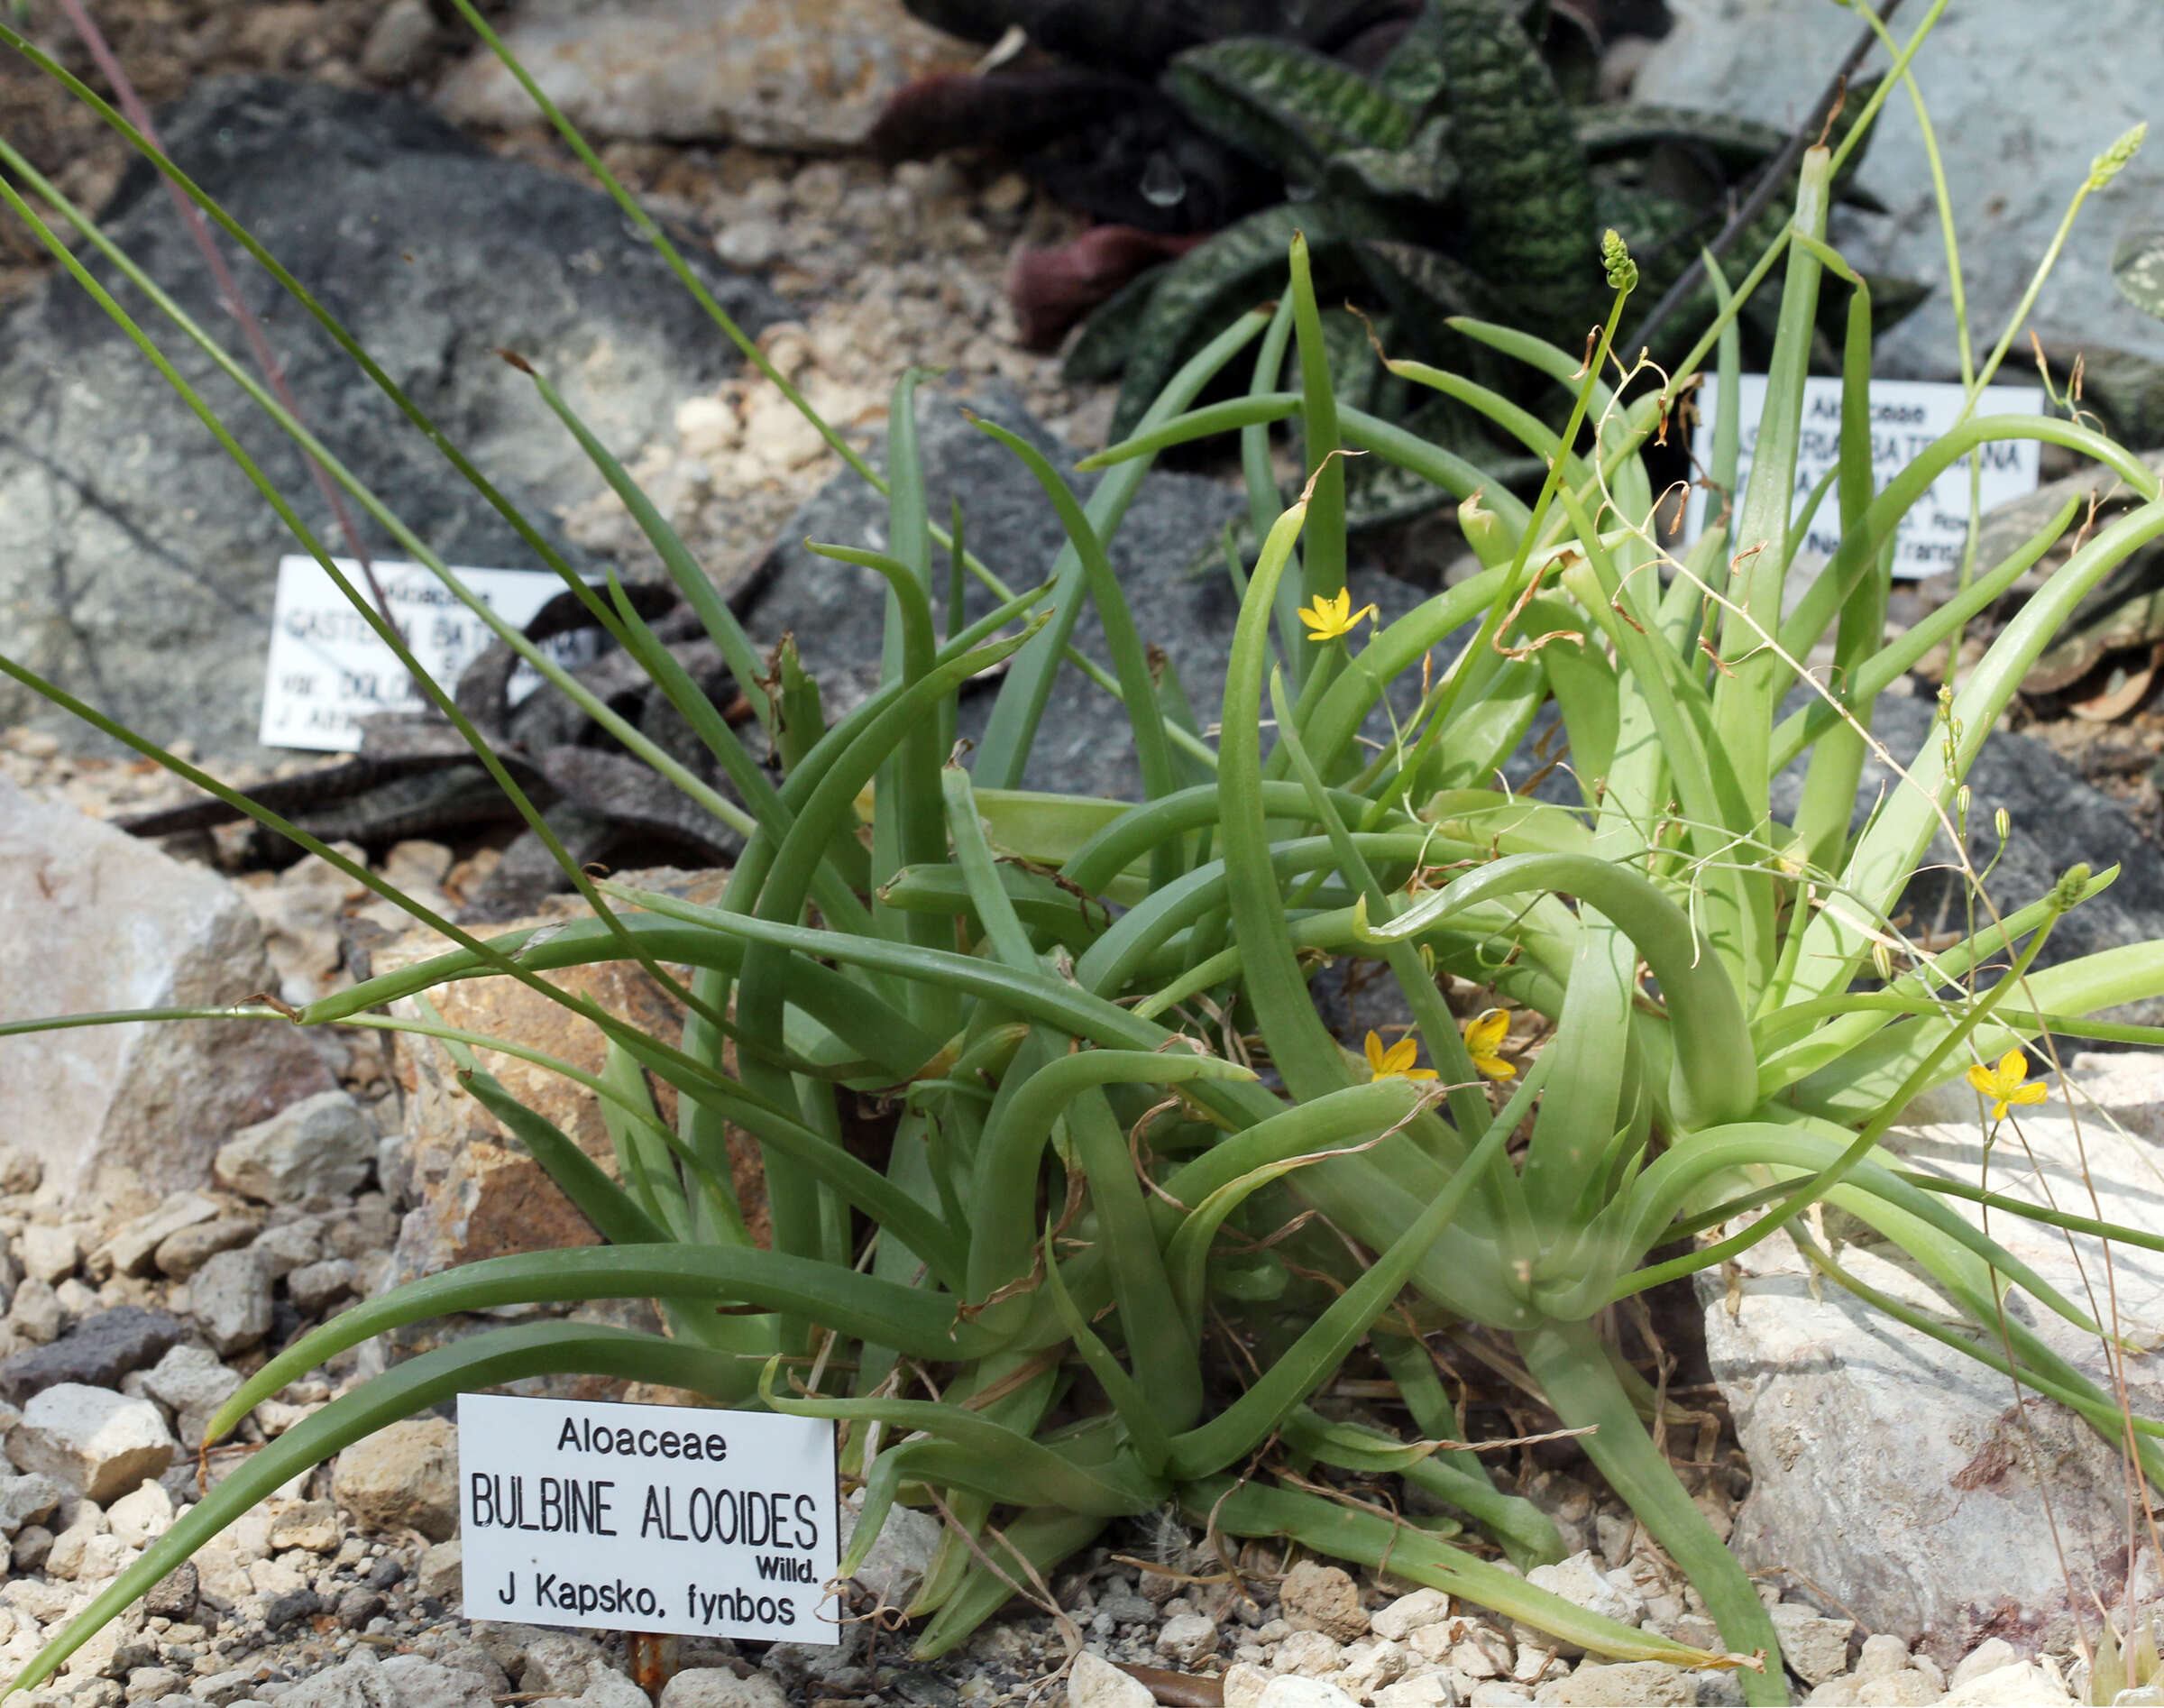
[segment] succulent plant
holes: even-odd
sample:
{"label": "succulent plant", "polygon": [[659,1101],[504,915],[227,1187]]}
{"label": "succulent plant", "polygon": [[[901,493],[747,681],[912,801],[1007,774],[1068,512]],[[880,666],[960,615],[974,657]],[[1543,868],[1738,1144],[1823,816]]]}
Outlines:
{"label": "succulent plant", "polygon": [[[1292,233],[1305,233],[1325,297],[1352,298],[1371,312],[1371,327],[1346,317],[1344,343],[1380,342],[1507,384],[1508,368],[1455,335],[1453,317],[1478,316],[1575,349],[1599,314],[1582,262],[1603,227],[1621,232],[1655,297],[1672,284],[1723,224],[1744,180],[1772,164],[1788,139],[1781,130],[1747,119],[1663,106],[1575,105],[1567,60],[1536,44],[1537,23],[1490,0],[1432,0],[1371,74],[1287,39],[1250,35],[1200,44],[1173,57],[1160,85],[1196,127],[1270,172],[1285,195],[1133,280],[1094,314],[1068,358],[1074,380],[1123,379],[1114,436],[1129,431],[1165,381],[1226,316],[1263,298]],[[1408,391],[1374,364],[1366,408],[1448,443],[1507,480],[1523,460],[1490,449],[1462,401],[1433,398],[1413,413]],[[1363,470],[1355,517],[1371,522],[1403,515],[1417,495]],[[1882,328],[1922,299],[1922,287],[1873,280]],[[1747,335],[1770,344],[1779,302],[1776,293],[1756,298],[1743,318]],[[1759,248],[1781,229],[1786,197],[1777,197],[1742,247]],[[1719,307],[1706,287],[1673,325],[1699,324]],[[1852,182],[1859,147],[1837,188],[1849,202],[1876,207]]]}

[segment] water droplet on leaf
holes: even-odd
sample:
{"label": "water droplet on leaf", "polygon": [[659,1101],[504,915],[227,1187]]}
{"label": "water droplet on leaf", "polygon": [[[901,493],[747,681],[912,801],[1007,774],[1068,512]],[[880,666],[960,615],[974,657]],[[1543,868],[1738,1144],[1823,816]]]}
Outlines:
{"label": "water droplet on leaf", "polygon": [[1139,185],[1143,197],[1156,207],[1171,207],[1184,199],[1187,191],[1187,182],[1178,169],[1161,150],[1151,153]]}

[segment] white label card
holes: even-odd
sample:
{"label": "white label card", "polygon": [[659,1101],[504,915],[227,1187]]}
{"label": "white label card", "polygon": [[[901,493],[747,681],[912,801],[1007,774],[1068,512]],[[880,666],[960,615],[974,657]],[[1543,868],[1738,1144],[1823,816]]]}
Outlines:
{"label": "white label card", "polygon": [[466,1617],[533,1624],[819,1643],[836,1641],[837,1626],[826,1586],[838,1574],[839,1546],[834,1425],[827,1420],[699,1408],[582,1402],[466,1394],[458,1402],[463,1578]]}
{"label": "white label card", "polygon": [[[361,744],[360,719],[378,712],[422,711],[426,703],[399,660],[313,558],[289,555],[280,561],[259,740],[267,747],[355,752]],[[422,565],[380,561],[373,566],[394,619],[417,658],[432,678],[447,688],[495,637],[488,626]],[[564,586],[559,577],[547,572],[458,568],[453,573],[502,619],[521,629]],[[543,642],[543,651],[568,667],[590,662],[598,655],[598,635],[591,629]],[[516,704],[541,684],[539,674],[522,661],[510,679],[509,698]],[[365,594],[367,580],[356,560],[334,559],[342,574]]]}
{"label": "white label card", "polygon": [[[1882,489],[1923,450],[1955,426],[1965,393],[1962,386],[1949,382],[1875,380],[1869,387],[1874,490]],[[1921,580],[1956,570],[1966,541],[1969,508],[1969,460],[1963,458],[1940,473],[1922,500],[1910,510],[1897,534],[1894,574],[1897,579]],[[1838,459],[1842,381],[1834,376],[1807,378],[1791,519]],[[1985,511],[2035,491],[2039,478],[2039,444],[2031,438],[1986,442],[1979,448],[1981,510]],[[1747,482],[1767,385],[1766,375],[1743,374],[1738,387],[1741,421],[1738,473],[1738,502]],[[1976,415],[2041,414],[2045,401],[2039,387],[1990,386],[1978,398]],[[1829,490],[1816,510],[1802,550],[1821,559],[1831,556],[1840,538],[1838,494]],[[1710,380],[1698,392],[1700,418],[1692,449],[1701,471],[1710,464],[1719,387]],[[1695,541],[1705,527],[1711,493],[1694,484],[1687,500],[1686,537]]]}

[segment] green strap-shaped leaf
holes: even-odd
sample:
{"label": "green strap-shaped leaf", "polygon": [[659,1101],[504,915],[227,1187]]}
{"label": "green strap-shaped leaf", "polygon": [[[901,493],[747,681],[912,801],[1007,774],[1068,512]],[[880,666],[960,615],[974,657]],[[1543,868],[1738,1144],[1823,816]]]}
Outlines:
{"label": "green strap-shaped leaf", "polygon": [[2150,316],[2164,318],[2164,229],[2151,227],[2135,229],[2123,237],[2112,257],[2112,271],[2114,284],[2126,299]]}
{"label": "green strap-shaped leaf", "polygon": [[1616,1660],[1655,1660],[1689,1668],[1728,1664],[1726,1657],[1700,1651],[1584,1610],[1499,1566],[1380,1514],[1338,1504],[1316,1495],[1228,1478],[1212,1478],[1182,1490],[1182,1505],[1193,1520],[1235,1537],[1288,1536],[1321,1554],[1363,1564],[1445,1592],[1532,1625]]}
{"label": "green strap-shaped leaf", "polygon": [[1334,197],[1375,203],[1399,216],[1423,219],[1432,231],[1435,219],[1458,187],[1459,170],[1453,158],[1410,149],[1353,149],[1334,154],[1325,163],[1324,189]]}
{"label": "green strap-shaped leaf", "polygon": [[1747,1703],[1785,1704],[1789,1699],[1774,1629],[1751,1580],[1693,1502],[1668,1460],[1649,1437],[1597,1334],[1589,1323],[1545,1323],[1514,1337],[1523,1358],[1567,1428],[1591,1427],[1593,1432],[1580,1438],[1583,1449],[1705,1599],[1724,1640],[1741,1655],[1761,1652],[1767,1657],[1765,1671],[1741,1673]]}
{"label": "green strap-shaped leaf", "polygon": [[1505,317],[1567,345],[1577,346],[1599,318],[1603,299],[1591,179],[1575,137],[1573,114],[1525,31],[1491,0],[1429,0],[1448,34],[1444,65],[1452,151],[1459,164],[1465,216],[1462,255],[1473,271],[1504,294],[1513,311]]}
{"label": "green strap-shaped leaf", "polygon": [[1132,1514],[1160,1503],[1170,1491],[1168,1484],[1143,1473],[1131,1455],[1115,1455],[1110,1462],[1089,1465],[963,1403],[880,1398],[844,1399],[784,1393],[775,1386],[775,1363],[770,1362],[759,1378],[760,1399],[775,1411],[790,1416],[879,1422],[898,1430],[927,1432],[945,1452],[920,1448],[913,1464],[927,1481],[952,1483],[1017,1505],[1057,1504],[1070,1511],[1106,1518]]}
{"label": "green strap-shaped leaf", "polygon": [[217,1439],[263,1399],[335,1354],[383,1332],[432,1317],[504,1306],[608,1299],[670,1298],[721,1304],[741,1302],[811,1318],[857,1339],[893,1346],[912,1356],[950,1361],[979,1357],[999,1349],[996,1338],[954,1317],[954,1299],[931,1290],[875,1279],[812,1259],[755,1249],[644,1245],[524,1253],[472,1263],[415,1281],[349,1309],[284,1349],[230,1397],[206,1430],[206,1438]]}
{"label": "green strap-shaped leaf", "polygon": [[1786,145],[1790,134],[1779,127],[1740,115],[1652,104],[1622,104],[1583,107],[1573,113],[1573,129],[1580,146],[1591,162],[1643,155],[1661,143],[1683,143],[1712,152],[1730,168],[1749,169],[1770,160]]}
{"label": "green strap-shaped leaf", "polygon": [[1424,115],[1440,102],[1445,81],[1444,61],[1450,48],[1445,18],[1435,7],[1425,7],[1386,56],[1373,80],[1379,88],[1412,112]]}
{"label": "green strap-shaped leaf", "polygon": [[1055,1508],[1027,1511],[1007,1523],[996,1537],[987,1535],[978,1545],[998,1570],[974,1557],[912,1651],[915,1659],[932,1660],[956,1648],[1021,1590],[1032,1589],[1032,1580],[1047,1580],[1063,1561],[1094,1540],[1105,1525],[1103,1520]]}
{"label": "green strap-shaped leaf", "polygon": [[1735,987],[1682,910],[1653,883],[1634,868],[1583,855],[1522,855],[1494,861],[1452,881],[1372,933],[1380,941],[1409,937],[1441,922],[1465,903],[1528,891],[1571,893],[1600,910],[1628,935],[1652,968],[1669,1008],[1676,1048],[1677,1077],[1673,1091],[1680,1118],[1692,1127],[1741,1119],[1756,1102],[1756,1068],[1750,1033]]}
{"label": "green strap-shaped leaf", "polygon": [[1265,37],[1242,37],[1214,41],[1178,55],[1165,74],[1165,85],[1192,121],[1218,139],[1256,157],[1286,177],[1314,182],[1330,156],[1353,148],[1397,149],[1407,143],[1414,130],[1415,112],[1352,68],[1292,41]]}

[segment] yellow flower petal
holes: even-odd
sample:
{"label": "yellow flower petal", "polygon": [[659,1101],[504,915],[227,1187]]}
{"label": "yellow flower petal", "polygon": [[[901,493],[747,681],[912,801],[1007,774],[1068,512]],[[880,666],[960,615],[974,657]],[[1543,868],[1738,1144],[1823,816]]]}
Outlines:
{"label": "yellow flower petal", "polygon": [[1416,1067],[1418,1051],[1417,1040],[1408,1036],[1385,1049],[1378,1033],[1370,1031],[1363,1047],[1373,1081],[1395,1076],[1415,1081],[1438,1078],[1435,1070]]}
{"label": "yellow flower petal", "polygon": [[1488,1077],[1498,1079],[1515,1078],[1517,1070],[1514,1065],[1500,1057],[1498,1051],[1508,1031],[1509,1015],[1500,1008],[1490,1008],[1465,1023],[1463,1031],[1467,1051],[1477,1070]]}
{"label": "yellow flower petal", "polygon": [[2004,1119],[2013,1105],[2031,1106],[2046,1102],[2049,1093],[2044,1083],[2026,1081],[2027,1058],[2022,1051],[2016,1047],[2006,1051],[1994,1067],[1976,1063],[1966,1070],[1965,1079],[1980,1095],[1993,1099],[1990,1116],[1994,1122]]}
{"label": "yellow flower petal", "polygon": [[1342,589],[1336,595],[1316,595],[1310,605],[1297,611],[1299,620],[1310,631],[1308,638],[1313,642],[1325,642],[1346,635],[1362,621],[1376,614],[1376,607],[1371,604],[1355,612],[1352,611],[1350,589]]}
{"label": "yellow flower petal", "polygon": [[1463,1037],[1470,1054],[1493,1054],[1508,1032],[1509,1016],[1504,1010],[1491,1006],[1463,1024]]}

